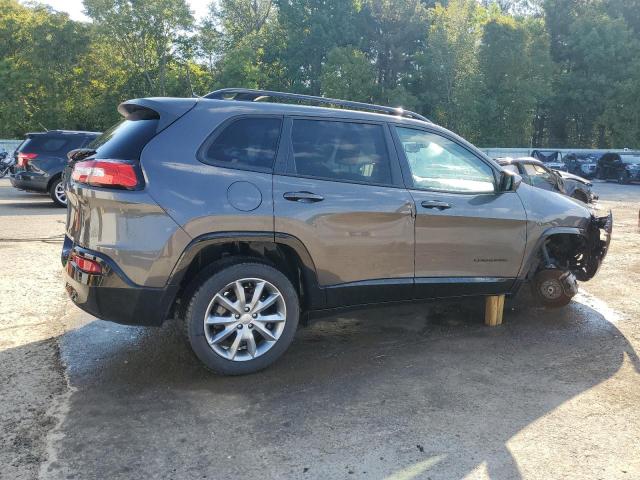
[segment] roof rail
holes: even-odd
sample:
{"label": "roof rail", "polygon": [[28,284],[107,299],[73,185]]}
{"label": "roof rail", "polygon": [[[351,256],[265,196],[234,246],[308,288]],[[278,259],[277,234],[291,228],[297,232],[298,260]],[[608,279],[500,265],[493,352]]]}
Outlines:
{"label": "roof rail", "polygon": [[251,101],[258,101],[268,98],[308,102],[326,105],[340,106],[356,110],[362,110],[399,116],[415,119],[431,123],[431,121],[417,113],[400,108],[396,108],[373,104],[315,96],[273,91],[236,88],[225,88],[211,92],[203,97],[209,99],[228,100]]}

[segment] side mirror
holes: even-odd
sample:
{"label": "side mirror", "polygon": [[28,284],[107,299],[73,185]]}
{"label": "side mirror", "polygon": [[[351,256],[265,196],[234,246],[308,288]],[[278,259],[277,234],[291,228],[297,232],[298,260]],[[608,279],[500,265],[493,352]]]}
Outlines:
{"label": "side mirror", "polygon": [[503,170],[500,175],[499,186],[499,191],[502,192],[516,191],[520,185],[522,181],[522,177],[519,175],[509,171]]}

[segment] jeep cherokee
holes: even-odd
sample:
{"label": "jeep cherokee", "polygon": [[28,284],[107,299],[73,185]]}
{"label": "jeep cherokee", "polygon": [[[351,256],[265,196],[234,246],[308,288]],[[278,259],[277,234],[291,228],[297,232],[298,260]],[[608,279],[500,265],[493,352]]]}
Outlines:
{"label": "jeep cherokee", "polygon": [[207,367],[221,374],[244,374],[264,368],[281,356],[291,342],[300,320],[340,308],[390,302],[479,295],[513,294],[527,280],[544,306],[564,306],[576,292],[576,280],[590,280],[606,254],[611,231],[611,215],[596,218],[589,209],[562,195],[521,184],[519,176],[505,170],[462,138],[414,113],[388,107],[284,93],[225,88],[198,99],[150,98],[126,101],[117,108],[124,119],[102,135],[89,150],[73,157],[67,188],[69,208],[62,256],[67,293],[79,307],[99,318],[125,324],[160,325],[167,318],[180,318],[194,352]]}

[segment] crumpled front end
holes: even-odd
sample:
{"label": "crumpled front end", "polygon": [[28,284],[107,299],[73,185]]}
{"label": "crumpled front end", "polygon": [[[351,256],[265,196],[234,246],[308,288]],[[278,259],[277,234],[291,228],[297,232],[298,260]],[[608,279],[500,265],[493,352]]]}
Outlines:
{"label": "crumpled front end", "polygon": [[576,260],[576,267],[574,270],[574,274],[579,281],[587,281],[594,277],[598,271],[607,253],[610,244],[613,226],[613,218],[612,213],[610,210],[608,215],[599,217],[592,215],[591,219],[586,232],[586,242],[583,250]]}

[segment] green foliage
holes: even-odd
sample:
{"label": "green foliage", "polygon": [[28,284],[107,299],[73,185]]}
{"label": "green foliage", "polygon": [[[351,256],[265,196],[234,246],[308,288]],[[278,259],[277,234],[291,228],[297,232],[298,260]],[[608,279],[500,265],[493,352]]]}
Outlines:
{"label": "green foliage", "polygon": [[277,0],[278,18],[285,41],[282,57],[287,76],[290,80],[292,90],[314,94],[320,94],[322,67],[333,47],[359,46],[358,25],[360,21],[360,11],[357,5],[348,0]]}
{"label": "green foliage", "polygon": [[184,41],[183,37],[193,26],[193,17],[185,0],[84,0],[87,15],[95,22],[96,33],[113,47],[114,60],[123,63],[128,70],[138,76],[139,86],[146,95],[165,95],[167,71],[178,46]]}
{"label": "green foliage", "polygon": [[640,125],[640,0],[351,0],[216,0],[211,3],[208,16],[196,24],[185,0],[83,0],[90,23],[71,22],[68,16],[36,4],[24,5],[15,0],[0,0],[0,136],[22,136],[26,131],[50,128],[104,129],[119,118],[115,108],[123,99],[155,95],[188,96],[230,86],[287,90],[412,108],[481,145],[510,146],[614,146],[639,147]]}
{"label": "green foliage", "polygon": [[423,103],[422,109],[435,121],[470,138],[475,139],[474,97],[476,88],[478,64],[477,50],[482,34],[482,29],[488,13],[473,0],[451,0],[446,8],[438,4],[431,10],[430,27],[426,34],[427,38],[426,47],[416,58],[418,69],[416,90]]}
{"label": "green foliage", "polygon": [[53,13],[44,7],[27,8],[11,0],[0,0],[0,83],[2,90],[0,97],[0,133],[4,136],[18,136],[29,130],[41,130],[47,128],[76,126],[77,122],[74,116],[79,106],[73,99],[75,79],[75,70],[82,61],[86,45],[89,41],[88,29],[82,24],[69,21],[66,15]]}
{"label": "green foliage", "polygon": [[542,107],[545,95],[549,88],[548,76],[552,69],[546,46],[545,33],[538,21],[517,22],[511,17],[501,15],[492,19],[485,25],[479,53],[479,92],[477,96],[478,114],[478,135],[487,145],[498,144],[506,147],[527,146],[532,144],[534,124],[533,120]]}
{"label": "green foliage", "polygon": [[336,47],[329,52],[323,70],[321,79],[324,95],[333,98],[345,98],[356,101],[367,102],[372,102],[376,96],[377,90],[374,68],[371,61],[367,58],[363,52],[352,47]]}

